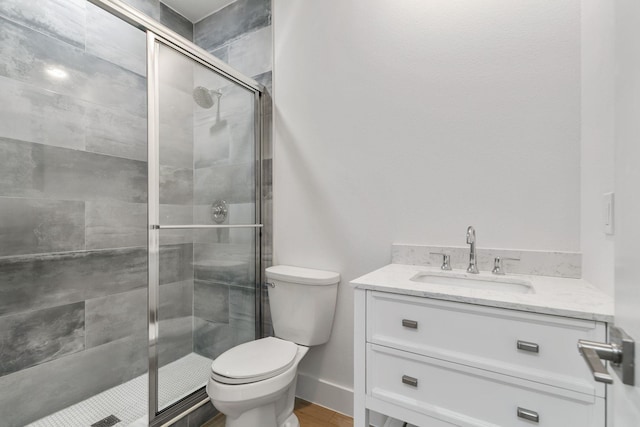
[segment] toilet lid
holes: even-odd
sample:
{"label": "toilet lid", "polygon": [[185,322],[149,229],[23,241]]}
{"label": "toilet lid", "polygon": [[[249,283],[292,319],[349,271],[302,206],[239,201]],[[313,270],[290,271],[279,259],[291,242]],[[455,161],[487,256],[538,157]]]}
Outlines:
{"label": "toilet lid", "polygon": [[225,352],[213,361],[212,368],[212,378],[219,382],[227,384],[242,384],[259,381],[275,376],[283,372],[293,365],[298,349],[297,345],[291,342],[272,337],[262,339],[239,345]]}

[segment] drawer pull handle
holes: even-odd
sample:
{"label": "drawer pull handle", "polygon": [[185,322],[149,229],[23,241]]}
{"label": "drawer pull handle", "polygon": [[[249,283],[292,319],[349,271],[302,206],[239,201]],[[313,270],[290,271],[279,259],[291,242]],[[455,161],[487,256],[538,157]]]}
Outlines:
{"label": "drawer pull handle", "polygon": [[417,329],[418,327],[418,322],[413,320],[403,319],[402,322],[402,326],[405,327],[413,329]]}
{"label": "drawer pull handle", "polygon": [[402,380],[403,383],[413,387],[417,387],[418,385],[418,379],[405,375],[403,375]]}
{"label": "drawer pull handle", "polygon": [[517,343],[517,348],[520,350],[526,351],[534,353],[539,353],[539,345],[534,343],[523,341],[518,340]]}
{"label": "drawer pull handle", "polygon": [[537,423],[539,422],[539,416],[537,412],[518,407],[517,410],[517,416],[520,418]]}

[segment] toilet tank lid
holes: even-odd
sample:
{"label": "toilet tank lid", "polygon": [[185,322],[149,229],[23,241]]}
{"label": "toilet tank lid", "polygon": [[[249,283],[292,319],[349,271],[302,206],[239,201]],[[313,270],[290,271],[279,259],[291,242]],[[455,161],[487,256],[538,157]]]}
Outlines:
{"label": "toilet tank lid", "polygon": [[312,269],[292,266],[280,265],[269,267],[266,270],[266,275],[268,279],[279,280],[292,283],[297,283],[309,285],[332,285],[340,282],[340,274],[335,272],[329,271]]}

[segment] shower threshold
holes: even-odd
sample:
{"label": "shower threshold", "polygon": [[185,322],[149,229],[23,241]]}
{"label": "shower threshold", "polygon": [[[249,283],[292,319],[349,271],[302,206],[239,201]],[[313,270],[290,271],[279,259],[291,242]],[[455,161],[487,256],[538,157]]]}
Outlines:
{"label": "shower threshold", "polygon": [[[120,420],[113,426],[118,427],[130,426],[135,427],[146,427],[148,423],[147,409],[148,405],[148,373],[131,380],[27,425],[26,427],[86,427],[112,416]],[[197,354],[191,353],[159,369],[159,407],[164,408],[178,401],[182,398],[204,386],[210,376],[212,360]]]}

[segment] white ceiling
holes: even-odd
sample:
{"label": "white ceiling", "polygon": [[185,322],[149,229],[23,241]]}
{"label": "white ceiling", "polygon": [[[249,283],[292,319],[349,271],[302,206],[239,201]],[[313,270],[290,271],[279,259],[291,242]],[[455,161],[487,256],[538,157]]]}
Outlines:
{"label": "white ceiling", "polygon": [[194,23],[234,2],[236,0],[162,0],[162,3],[179,13]]}

